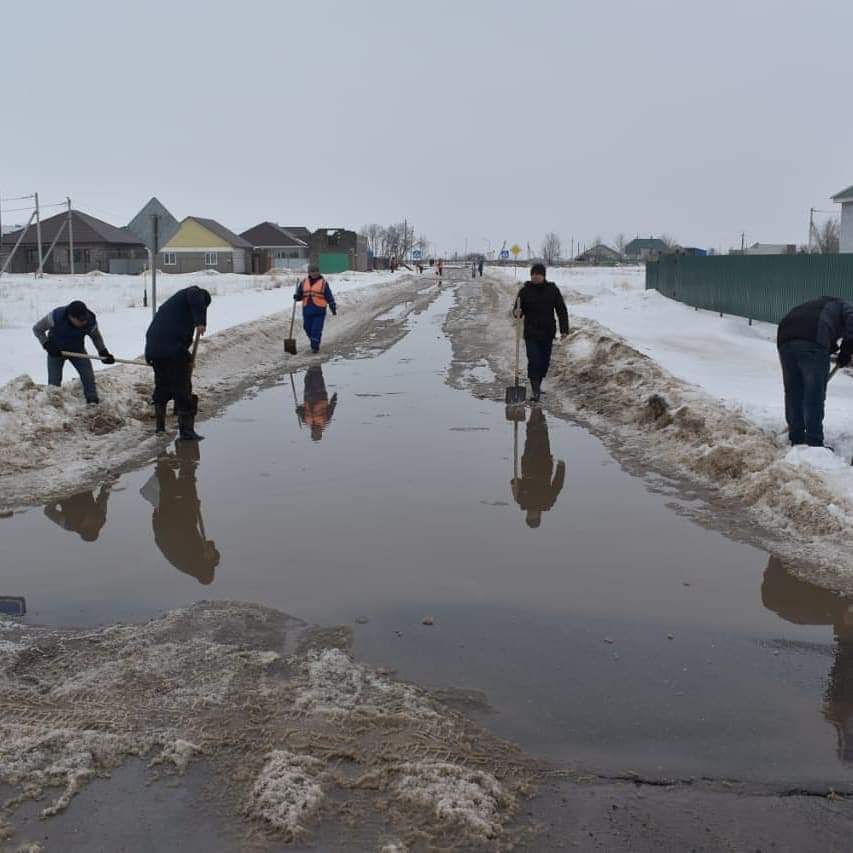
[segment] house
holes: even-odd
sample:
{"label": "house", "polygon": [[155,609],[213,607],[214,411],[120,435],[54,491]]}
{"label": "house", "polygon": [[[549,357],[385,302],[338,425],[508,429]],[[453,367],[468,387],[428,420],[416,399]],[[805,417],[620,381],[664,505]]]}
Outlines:
{"label": "house", "polygon": [[288,233],[310,246],[312,234],[310,230],[303,226],[280,226]]}
{"label": "house", "polygon": [[310,261],[319,265],[321,273],[336,273],[348,270],[367,271],[368,265],[367,238],[352,231],[340,228],[321,228],[312,233],[310,245]]}
{"label": "house", "polygon": [[654,259],[667,250],[667,245],[663,240],[656,238],[641,238],[637,237],[629,242],[625,247],[624,252],[624,256],[627,260],[642,261]]}
{"label": "house", "polygon": [[770,255],[785,255],[796,254],[796,244],[776,244],[756,242],[742,250],[737,250],[732,254],[751,255],[759,255],[763,256]]}
{"label": "house", "polygon": [[251,272],[256,273],[265,273],[273,269],[303,269],[309,262],[310,246],[308,242],[296,237],[287,230],[272,222],[262,222],[239,235],[252,246]]}
{"label": "house", "polygon": [[250,243],[213,219],[190,216],[182,220],[176,232],[161,249],[158,256],[158,269],[170,273],[182,273],[213,270],[223,273],[245,273],[248,269],[248,257],[252,248]]}
{"label": "house", "polygon": [[841,204],[841,217],[839,239],[839,253],[853,253],[853,185],[844,190],[832,196],[832,200],[837,203]]}
{"label": "house", "polygon": [[[71,210],[62,212],[41,221],[40,226],[44,273],[71,273],[70,251],[73,244],[74,273],[82,273],[97,271],[108,273],[140,273],[144,267],[147,259],[147,249],[138,237],[125,229],[117,227],[81,211]],[[2,236],[2,255],[7,259],[20,237],[20,243],[6,270],[11,273],[34,273],[39,269],[38,228],[34,225],[8,233]]]}
{"label": "house", "polygon": [[136,235],[146,246],[153,247],[154,226],[153,219],[157,218],[157,240],[158,248],[166,244],[177,231],[179,227],[179,222],[171,213],[156,197],[152,197],[126,227],[130,231]]}
{"label": "house", "polygon": [[577,256],[576,260],[581,263],[596,264],[609,264],[618,263],[621,259],[620,253],[616,250],[602,243],[598,243]]}

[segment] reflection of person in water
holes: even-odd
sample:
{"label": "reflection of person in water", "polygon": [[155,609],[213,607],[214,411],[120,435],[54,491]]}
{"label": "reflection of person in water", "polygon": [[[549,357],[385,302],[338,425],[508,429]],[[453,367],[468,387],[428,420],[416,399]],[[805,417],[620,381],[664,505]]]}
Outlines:
{"label": "reflection of person in water", "polygon": [[543,411],[538,408],[533,408],[526,429],[526,437],[524,449],[521,459],[521,477],[514,476],[511,484],[513,496],[520,508],[526,512],[526,523],[532,528],[537,528],[541,523],[541,513],[552,509],[564,485],[565,473],[565,462],[557,461],[555,470],[554,460],[551,454],[547,423]]}
{"label": "reflection of person in water", "polygon": [[312,441],[320,441],[326,428],[331,420],[337,403],[337,392],[329,399],[324,379],[321,365],[312,365],[306,372],[304,379],[304,385],[303,404],[296,407],[296,411],[301,421],[310,428]]}
{"label": "reflection of person in water", "polygon": [[839,759],[846,762],[853,762],[853,601],[795,578],[778,558],[771,557],[765,572],[762,588],[762,603],[790,623],[805,625],[832,625],[837,643],[835,654],[824,699],[823,715],[837,730]]}
{"label": "reflection of person in water", "polygon": [[219,563],[220,555],[213,541],[207,540],[201,513],[201,503],[197,492],[196,467],[200,457],[199,443],[177,442],[175,454],[165,453],[158,458],[154,475],[141,492],[154,506],[152,521],[155,541],[165,558],[179,570],[193,576],[202,584],[210,584],[214,578],[215,569]]}
{"label": "reflection of person in water", "polygon": [[66,530],[78,533],[83,540],[91,542],[97,539],[106,522],[107,516],[107,508],[111,487],[110,482],[100,486],[97,497],[90,490],[44,506],[44,513],[50,520]]}

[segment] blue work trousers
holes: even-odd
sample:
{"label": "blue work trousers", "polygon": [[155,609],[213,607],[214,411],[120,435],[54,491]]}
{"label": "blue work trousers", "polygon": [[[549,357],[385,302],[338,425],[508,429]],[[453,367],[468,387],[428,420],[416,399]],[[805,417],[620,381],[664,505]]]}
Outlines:
{"label": "blue work trousers", "polygon": [[797,339],[783,343],[779,348],[785,396],[785,408],[790,440],[793,445],[804,444],[821,447],[824,442],[823,424],[827,383],[830,370],[830,356],[825,348],[811,341]]}
{"label": "blue work trousers", "polygon": [[310,341],[311,348],[314,353],[319,351],[326,314],[326,309],[320,309],[315,306],[304,306],[303,313],[303,324],[304,330]]}
{"label": "blue work trousers", "polygon": [[[80,377],[86,401],[92,403],[98,402],[98,398],[94,373],[91,361],[84,359],[72,358],[67,360],[71,362]],[[48,383],[53,386],[61,386],[65,357],[47,355]]]}

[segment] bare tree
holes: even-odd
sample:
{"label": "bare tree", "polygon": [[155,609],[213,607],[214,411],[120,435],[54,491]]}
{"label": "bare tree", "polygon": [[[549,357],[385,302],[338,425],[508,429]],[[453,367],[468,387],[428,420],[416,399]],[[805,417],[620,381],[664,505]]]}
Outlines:
{"label": "bare tree", "polygon": [[671,249],[675,249],[679,247],[679,243],[677,239],[668,234],[662,234],[659,239],[665,244],[667,248]]}
{"label": "bare tree", "polygon": [[561,241],[559,236],[553,232],[549,232],[545,236],[542,246],[541,253],[546,264],[549,265],[560,258],[561,250]]}
{"label": "bare tree", "polygon": [[620,232],[615,236],[614,241],[614,248],[618,251],[620,255],[624,255],[625,247],[627,243],[627,239],[624,233]]}
{"label": "bare tree", "polygon": [[374,223],[363,226],[360,233],[367,239],[368,246],[368,250],[372,255],[376,256],[380,254],[380,248],[383,236],[384,228],[378,224]]}
{"label": "bare tree", "polygon": [[837,218],[833,217],[828,219],[816,230],[817,246],[821,254],[835,254],[839,253],[839,222]]}

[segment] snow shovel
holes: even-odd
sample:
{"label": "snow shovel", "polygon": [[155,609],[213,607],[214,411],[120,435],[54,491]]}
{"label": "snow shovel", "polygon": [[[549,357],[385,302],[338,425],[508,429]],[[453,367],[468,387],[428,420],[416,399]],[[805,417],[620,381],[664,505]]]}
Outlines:
{"label": "snow shovel", "polygon": [[[190,379],[194,369],[200,337],[200,332],[198,328],[196,328],[191,355],[190,372]],[[191,397],[192,414],[194,418],[198,413],[198,408],[199,398],[197,394],[193,393]]]}
{"label": "snow shovel", "polygon": [[284,340],[284,351],[289,354],[293,355],[297,355],[296,341],[293,337],[293,332],[295,319],[296,301],[294,300],[291,320],[289,337]]}
{"label": "snow shovel", "polygon": [[516,345],[515,368],[514,385],[510,386],[506,388],[506,397],[505,402],[507,407],[514,406],[523,406],[526,400],[526,387],[519,384],[520,347],[521,335],[521,317],[516,318]]}
{"label": "snow shovel", "polygon": [[[290,377],[293,395],[296,417],[297,415],[297,420],[300,430],[302,429],[302,420],[299,414],[299,407],[295,385],[293,373],[290,373]],[[295,347],[295,341],[294,344]]]}
{"label": "snow shovel", "polygon": [[[91,355],[87,353],[78,353],[66,351],[60,351],[62,356],[70,359],[73,358],[82,359],[104,361],[100,356]],[[115,363],[151,367],[146,361],[125,359],[114,357]]]}

